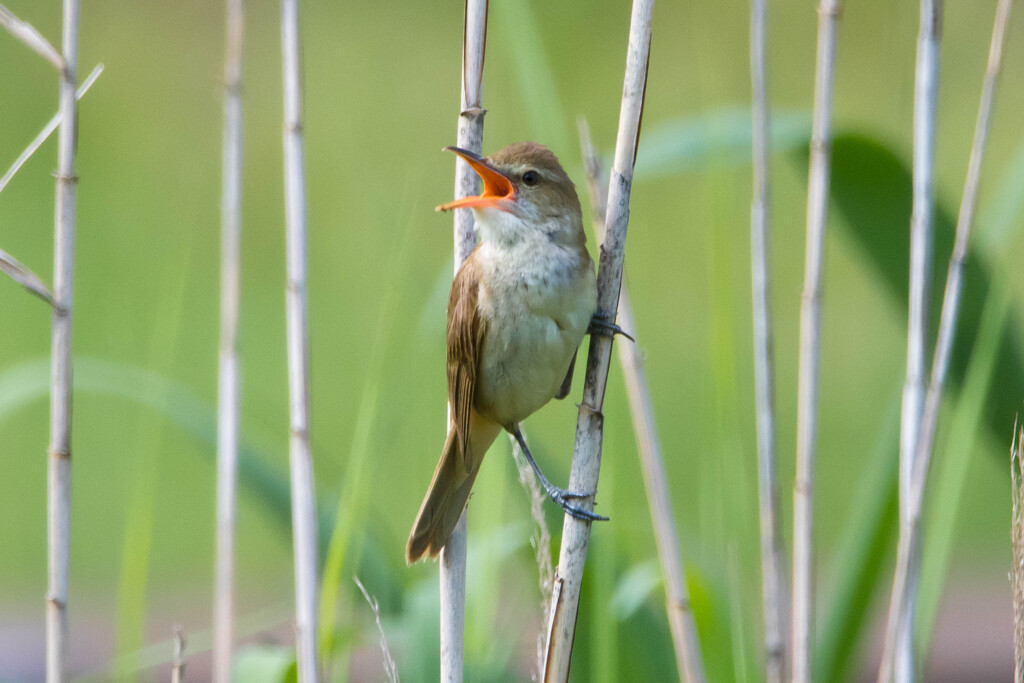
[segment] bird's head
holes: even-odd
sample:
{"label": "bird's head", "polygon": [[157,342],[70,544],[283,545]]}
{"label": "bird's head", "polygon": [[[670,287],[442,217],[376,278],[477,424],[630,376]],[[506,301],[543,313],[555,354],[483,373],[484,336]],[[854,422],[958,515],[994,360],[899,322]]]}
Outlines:
{"label": "bird's head", "polygon": [[437,207],[438,211],[465,208],[473,209],[483,237],[493,236],[506,241],[515,241],[541,233],[554,240],[577,240],[583,236],[581,207],[574,185],[553,153],[546,147],[535,142],[523,142],[510,145],[486,158],[457,147],[446,148],[464,159],[483,180],[483,192],[479,195],[466,197]]}

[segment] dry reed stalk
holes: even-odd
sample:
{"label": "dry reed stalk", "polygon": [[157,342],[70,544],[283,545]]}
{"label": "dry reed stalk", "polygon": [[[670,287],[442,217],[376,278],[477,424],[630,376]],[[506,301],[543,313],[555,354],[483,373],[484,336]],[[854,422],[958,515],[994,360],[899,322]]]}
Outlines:
{"label": "dry reed stalk", "polygon": [[813,486],[816,451],[819,364],[820,358],[820,315],[825,231],[827,219],[831,164],[832,122],[832,98],[838,22],[840,15],[840,0],[820,0],[818,38],[808,194],[804,290],[801,301],[796,474],[794,493],[793,585],[792,598],[792,682],[807,683],[811,680],[811,657],[813,634]]}
{"label": "dry reed stalk", "polygon": [[1011,539],[1013,561],[1009,575],[1013,596],[1014,634],[1014,683],[1024,683],[1024,461],[1024,428],[1019,431],[1015,423],[1014,435],[1011,441],[1011,498],[1012,502]]}
{"label": "dry reed stalk", "polygon": [[0,4],[0,27],[4,28],[25,45],[45,59],[60,72],[64,70],[66,62],[64,57],[30,24],[21,20],[5,7]]}
{"label": "dry reed stalk", "polygon": [[[905,513],[901,518],[901,531],[883,655],[878,677],[880,681],[888,680],[891,671],[897,681],[913,681],[913,615],[920,576],[921,512],[933,448],[939,408],[954,339],[962,287],[962,275],[974,215],[982,165],[1012,0],[1000,0],[996,12],[987,65],[966,180],[959,213],[954,247],[949,264],[941,312],[938,337],[933,356],[930,380],[913,444],[915,449],[906,494]],[[941,23],[941,0],[937,12],[929,17],[931,24]],[[938,26],[929,26],[929,32],[938,32]],[[922,12],[922,32],[926,16]]]}
{"label": "dry reed stalk", "polygon": [[767,59],[766,54],[767,26],[767,0],[752,0],[751,11],[752,150],[753,160],[753,195],[751,209],[751,244],[752,302],[758,463],[765,671],[767,683],[781,683],[786,677],[786,616],[788,612],[784,558],[781,540],[781,518],[779,514],[779,496],[776,473],[774,400],[774,352],[771,311],[769,203],[771,188],[769,172],[769,117],[767,99]]}
{"label": "dry reed stalk", "polygon": [[186,661],[184,653],[186,648],[187,640],[184,630],[181,626],[175,626],[173,644],[174,642],[171,678],[171,683],[185,683],[185,678]]}
{"label": "dry reed stalk", "polygon": [[217,683],[230,683],[233,634],[236,507],[240,410],[238,340],[240,297],[240,266],[243,117],[241,94],[241,72],[244,18],[242,0],[226,0],[226,25],[222,185],[221,312],[218,388],[217,496],[217,527],[214,606],[213,680]]}
{"label": "dry reed stalk", "polygon": [[8,253],[0,249],[0,272],[7,274],[10,278],[30,292],[53,306],[54,302],[53,296],[43,281],[37,275]]}
{"label": "dry reed stalk", "polygon": [[[705,680],[697,630],[690,604],[667,476],[649,388],[641,352],[635,344],[622,344],[617,347],[620,366],[623,373],[655,537],[662,571],[665,578],[666,608],[680,680],[694,682]],[[593,146],[587,122],[582,118],[579,123],[581,149],[586,173],[596,238],[602,240],[604,233],[604,214],[607,203],[607,179]],[[618,305],[618,319],[621,327],[636,336],[637,330],[627,283],[623,275]]]}
{"label": "dry reed stalk", "polygon": [[[902,400],[900,449],[900,514],[902,535],[909,524],[912,481],[915,457],[924,401],[924,385],[927,368],[926,359],[933,242],[934,186],[934,156],[938,85],[939,47],[941,28],[942,0],[922,0],[920,6],[920,26],[917,44],[917,58],[915,80],[913,192],[913,205],[910,233],[909,297],[906,376]],[[895,655],[896,680],[909,681],[914,679],[913,637],[917,590],[917,581],[912,579],[909,589],[908,601],[900,618],[899,641]]]}
{"label": "dry reed stalk", "polygon": [[317,639],[317,528],[313,466],[309,429],[309,349],[307,293],[307,226],[302,111],[301,74],[298,26],[298,0],[282,0],[282,41],[284,96],[284,138],[287,274],[286,306],[290,411],[290,467],[296,603],[296,643],[299,683],[314,683],[318,678]]}
{"label": "dry reed stalk", "polygon": [[[19,156],[0,180],[0,193],[20,169],[57,128],[60,122],[60,114],[58,111]],[[93,84],[103,71],[104,65],[99,63],[76,90],[76,97],[79,101]]]}
{"label": "dry reed stalk", "polygon": [[[461,683],[463,676],[463,648],[464,632],[467,530],[468,511],[463,513],[450,539],[440,553],[440,663],[442,683]],[[485,111],[482,106],[482,88],[486,43],[488,0],[466,0],[464,10],[464,29],[460,97],[460,110],[457,126],[457,146],[478,153],[482,153],[483,122]],[[472,211],[455,211],[454,215],[453,232],[454,272],[457,273],[462,263],[475,246],[474,221]],[[460,156],[456,162],[455,199],[477,194],[478,176]],[[448,428],[451,423],[449,406]]]}
{"label": "dry reed stalk", "polygon": [[46,618],[47,646],[47,683],[62,683],[68,679],[67,660],[70,638],[67,613],[69,592],[71,513],[72,337],[72,315],[77,176],[74,169],[77,125],[76,81],[77,77],[80,0],[63,0],[63,50],[59,100],[58,169],[56,176],[56,191],[53,306],[52,320],[50,439],[48,454],[48,555],[49,572]]}
{"label": "dry reed stalk", "polygon": [[[629,200],[649,63],[653,0],[633,0],[620,117],[606,210],[607,230],[601,247],[597,280],[598,296],[596,317],[614,323],[618,306],[629,212]],[[559,560],[553,587],[545,661],[544,682],[562,683],[568,679],[581,587],[591,523],[565,514]],[[593,509],[599,477],[603,429],[602,411],[613,340],[610,336],[591,335],[583,396],[579,412],[568,490],[591,492],[578,503],[586,510]]]}

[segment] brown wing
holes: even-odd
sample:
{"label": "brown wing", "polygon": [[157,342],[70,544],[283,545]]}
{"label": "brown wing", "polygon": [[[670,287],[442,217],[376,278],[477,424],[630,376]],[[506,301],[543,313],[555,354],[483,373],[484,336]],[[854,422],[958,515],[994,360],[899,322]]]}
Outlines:
{"label": "brown wing", "polygon": [[[463,264],[454,280],[449,297],[447,335],[447,374],[448,398],[455,430],[461,446],[460,452],[468,457],[474,457],[469,447],[470,417],[474,401],[480,356],[486,325],[479,313],[478,300],[480,273],[472,253]],[[471,469],[471,463],[464,463],[467,469]]]}

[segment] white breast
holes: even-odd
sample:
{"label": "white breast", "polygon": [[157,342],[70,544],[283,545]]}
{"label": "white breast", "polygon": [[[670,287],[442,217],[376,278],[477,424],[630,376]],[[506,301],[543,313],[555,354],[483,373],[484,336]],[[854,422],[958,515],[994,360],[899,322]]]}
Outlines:
{"label": "white breast", "polygon": [[479,308],[487,324],[478,378],[475,407],[508,428],[521,421],[549,401],[561,386],[573,356],[584,336],[596,307],[596,287],[592,264],[581,268],[581,255],[577,249],[555,245],[542,235],[537,241],[521,241],[513,245],[483,241],[476,256],[485,274],[481,281]]}

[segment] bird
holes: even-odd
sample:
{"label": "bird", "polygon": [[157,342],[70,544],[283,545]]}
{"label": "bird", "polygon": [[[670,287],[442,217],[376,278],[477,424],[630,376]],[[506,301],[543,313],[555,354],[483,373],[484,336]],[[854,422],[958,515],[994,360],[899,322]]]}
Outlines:
{"label": "bird", "polygon": [[624,332],[613,322],[596,319],[597,287],[593,262],[587,249],[580,202],[574,185],[554,154],[536,141],[511,144],[486,158],[459,147],[445,147],[466,161],[483,182],[483,192],[438,206],[436,210],[472,209],[480,241],[457,271],[450,292],[447,315],[447,389],[451,420],[443,449],[406,544],[406,561],[411,565],[425,555],[436,557],[448,541],[463,512],[486,451],[504,429],[514,436],[549,496],[572,516],[592,521],[608,519],[575,505],[573,501],[590,494],[569,492],[550,483],[531,454],[519,425],[553,398],[562,399],[570,393],[578,346],[587,332],[612,335]]}

